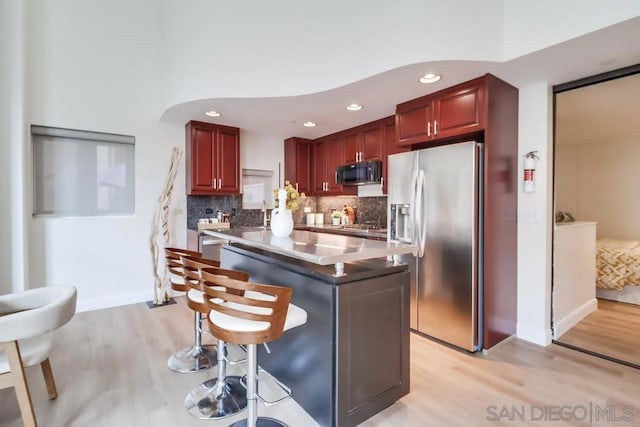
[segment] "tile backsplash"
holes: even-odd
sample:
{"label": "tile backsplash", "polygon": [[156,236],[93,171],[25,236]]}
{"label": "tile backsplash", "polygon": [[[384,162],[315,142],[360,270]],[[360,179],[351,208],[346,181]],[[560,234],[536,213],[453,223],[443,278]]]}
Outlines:
{"label": "tile backsplash", "polygon": [[[341,209],[346,204],[356,209],[356,223],[374,225],[386,229],[387,219],[386,202],[387,196],[374,197],[337,196],[339,197],[308,197],[300,203],[300,208],[293,213],[294,224],[304,224],[305,220],[304,207],[309,207],[312,212],[324,212],[325,223],[330,223],[330,213],[332,209]],[[230,219],[231,227],[254,226],[263,226],[263,212],[259,209],[242,209],[242,195],[237,196],[187,196],[187,228],[191,230],[197,230],[197,223],[199,218],[213,218],[217,210],[221,210],[226,213],[235,213]],[[211,209],[213,213],[207,214],[207,209]]]}
{"label": "tile backsplash", "polygon": [[339,196],[335,197],[317,197],[317,211],[325,214],[325,223],[330,223],[330,214],[332,209],[342,210],[345,204],[354,208],[356,215],[355,223],[360,224],[370,224],[382,228],[386,228],[387,222],[387,196],[373,197]]}

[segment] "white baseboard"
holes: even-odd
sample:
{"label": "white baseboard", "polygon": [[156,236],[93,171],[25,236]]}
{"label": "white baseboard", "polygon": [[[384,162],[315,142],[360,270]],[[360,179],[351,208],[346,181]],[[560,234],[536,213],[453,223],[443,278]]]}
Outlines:
{"label": "white baseboard", "polygon": [[565,333],[588,315],[597,310],[597,299],[593,298],[585,303],[563,318],[554,323],[554,339],[558,339]]}
{"label": "white baseboard", "polygon": [[82,299],[78,299],[76,307],[76,312],[82,312],[114,307],[153,300],[153,295],[152,291],[145,291],[143,292],[138,292],[127,294],[123,294],[105,297]]}
{"label": "white baseboard", "polygon": [[517,338],[542,346],[549,346],[552,342],[552,333],[551,328],[542,329],[538,328],[534,328],[529,326],[518,324],[516,334]]}

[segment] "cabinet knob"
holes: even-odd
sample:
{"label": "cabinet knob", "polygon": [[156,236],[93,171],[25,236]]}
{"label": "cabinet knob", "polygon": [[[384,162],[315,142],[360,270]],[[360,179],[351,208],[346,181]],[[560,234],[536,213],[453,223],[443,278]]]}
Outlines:
{"label": "cabinet knob", "polygon": [[438,132],[438,125],[437,120],[434,120],[434,136],[436,136]]}
{"label": "cabinet knob", "polygon": [[214,190],[217,189],[217,182],[215,178],[214,178],[212,182],[212,185]]}
{"label": "cabinet knob", "polygon": [[431,136],[431,123],[429,120],[427,123],[427,135],[430,136]]}
{"label": "cabinet knob", "polygon": [[222,179],[218,178],[218,189],[221,189],[221,180]]}

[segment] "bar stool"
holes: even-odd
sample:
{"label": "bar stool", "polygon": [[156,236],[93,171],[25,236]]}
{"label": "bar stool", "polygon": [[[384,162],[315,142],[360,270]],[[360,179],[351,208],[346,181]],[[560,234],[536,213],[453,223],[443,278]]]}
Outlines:
{"label": "bar stool", "polygon": [[[209,350],[202,345],[202,317],[201,312],[194,309],[189,302],[190,301],[189,294],[195,299],[197,299],[196,292],[192,293],[192,287],[187,282],[184,277],[184,271],[181,256],[189,256],[202,257],[199,252],[191,251],[184,249],[167,247],[165,250],[166,264],[171,275],[171,286],[173,290],[187,293],[187,299],[189,307],[194,311],[194,345],[180,350],[169,357],[167,365],[171,370],[182,373],[192,373],[208,369],[215,365],[216,357],[216,353]],[[218,266],[219,262],[211,260],[207,260],[211,266]]]}
{"label": "bar stool", "polygon": [[[263,344],[277,339],[287,330],[306,323],[307,317],[306,311],[290,303],[292,291],[289,287],[244,282],[221,276],[209,275],[207,269],[202,269],[201,273],[205,282],[215,285],[202,287],[206,295],[205,302],[211,310],[208,317],[208,325],[213,335],[229,343],[247,345],[247,397],[248,417],[233,424],[236,427],[244,426],[255,427],[286,426],[274,418],[258,417],[257,410],[257,344]],[[235,291],[244,291],[244,295],[238,295]]]}
{"label": "bar stool", "polygon": [[[190,414],[201,419],[216,419],[228,417],[244,409],[247,405],[246,392],[242,385],[240,376],[226,376],[226,363],[227,343],[223,340],[217,337],[217,352],[218,376],[202,383],[188,394],[185,400],[185,406]],[[245,282],[249,281],[249,274],[245,272],[212,267],[207,264],[207,260],[197,257],[183,256],[182,260],[186,283],[192,286],[212,286],[204,277],[221,276]],[[200,290],[197,302],[189,296],[189,305],[192,309],[196,310],[205,315],[211,311],[205,301],[204,293]],[[241,295],[241,291],[230,289],[229,292]],[[196,293],[193,289],[188,294]],[[225,291],[220,286],[218,290]]]}

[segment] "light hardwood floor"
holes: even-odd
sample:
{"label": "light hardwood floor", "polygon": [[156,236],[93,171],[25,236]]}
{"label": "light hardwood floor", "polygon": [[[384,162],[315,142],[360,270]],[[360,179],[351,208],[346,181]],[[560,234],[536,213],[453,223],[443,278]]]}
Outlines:
{"label": "light hardwood floor", "polygon": [[632,304],[602,299],[598,299],[598,309],[589,315],[560,337],[558,341],[564,343],[590,351],[632,363],[640,367],[640,306]]}
{"label": "light hardwood floor", "polygon": [[[490,426],[503,425],[516,426],[532,423],[540,426],[544,405],[570,405],[581,418],[583,408],[610,408],[607,417],[627,418],[626,421],[611,422],[601,417],[589,424],[607,426],[637,426],[640,422],[640,371],[554,345],[544,348],[518,340],[513,340],[486,355],[465,353],[411,334],[411,394],[361,425],[363,426]],[[192,418],[183,408],[184,395],[193,387],[215,374],[215,369],[196,374],[177,374],[166,369],[166,357],[176,349],[190,343],[192,316],[180,297],[179,304],[152,309],[140,304],[78,314],[70,323],[59,331],[51,359],[59,393],[58,400],[48,401],[42,375],[37,367],[26,369],[40,426],[208,426],[217,427],[228,425],[242,416],[238,416],[222,421],[203,421]],[[259,411],[281,419],[293,427],[315,426],[314,422],[291,400],[268,409],[261,406]],[[0,425],[11,427],[22,425],[13,389],[0,390]],[[582,423],[550,421],[548,425],[586,425]],[[244,365],[240,365],[233,371],[240,372]],[[204,342],[213,342],[207,335]]]}

